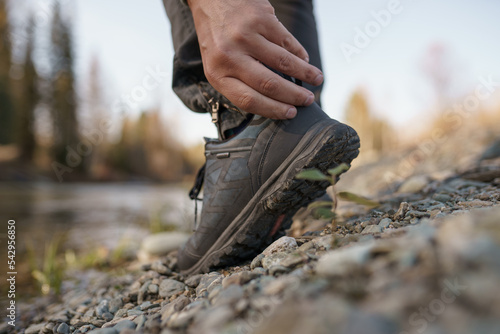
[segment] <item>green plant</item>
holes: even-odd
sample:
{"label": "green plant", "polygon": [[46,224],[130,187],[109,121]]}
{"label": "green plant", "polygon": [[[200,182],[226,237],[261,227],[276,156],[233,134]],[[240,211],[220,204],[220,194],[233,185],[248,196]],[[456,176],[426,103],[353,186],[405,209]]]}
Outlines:
{"label": "green plant", "polygon": [[61,241],[60,237],[56,237],[45,243],[44,252],[41,265],[38,263],[34,247],[29,243],[27,247],[31,273],[33,278],[37,281],[40,288],[41,293],[45,295],[52,293],[59,294],[61,287],[66,267],[64,261],[57,256]]}
{"label": "green plant", "polygon": [[[336,217],[335,212],[337,205],[337,198],[370,207],[375,207],[379,205],[379,203],[346,191],[336,193],[335,191],[328,191],[328,193],[332,199],[332,201],[319,201],[313,202],[307,207],[312,213],[315,218],[333,219]],[[296,175],[296,179],[302,179],[315,182],[324,181],[328,181],[333,186],[335,186],[338,176],[350,168],[347,164],[344,163],[336,167],[327,171],[328,175],[317,169],[311,169],[305,170]]]}

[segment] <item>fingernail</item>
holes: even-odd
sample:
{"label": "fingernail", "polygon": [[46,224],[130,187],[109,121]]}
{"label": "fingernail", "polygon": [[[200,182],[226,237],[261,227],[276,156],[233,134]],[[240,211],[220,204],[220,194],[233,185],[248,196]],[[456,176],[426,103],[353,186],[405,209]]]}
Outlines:
{"label": "fingernail", "polygon": [[319,74],[314,80],[314,84],[316,85],[320,85],[323,81],[324,79],[323,74]]}
{"label": "fingernail", "polygon": [[285,116],[288,119],[292,119],[296,116],[297,112],[296,108],[292,107],[293,108],[290,108],[287,112]]}
{"label": "fingernail", "polygon": [[310,60],[309,56],[306,56],[304,60],[305,60],[308,64]]}
{"label": "fingernail", "polygon": [[304,103],[305,106],[309,106],[310,105],[314,102],[315,98],[314,94],[310,93],[312,94],[309,94],[305,102]]}

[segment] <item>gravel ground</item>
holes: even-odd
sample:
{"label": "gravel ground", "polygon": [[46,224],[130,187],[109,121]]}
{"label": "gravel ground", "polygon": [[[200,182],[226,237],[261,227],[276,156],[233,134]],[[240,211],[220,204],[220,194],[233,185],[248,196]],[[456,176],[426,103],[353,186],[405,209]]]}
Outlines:
{"label": "gravel ground", "polygon": [[141,269],[120,275],[94,271],[74,272],[64,285],[60,301],[41,297],[19,307],[19,317],[16,329],[2,325],[0,332],[49,333],[107,333],[111,334],[156,333],[319,333],[373,334],[412,333],[500,334],[500,177],[500,164],[497,160],[479,164],[470,169],[440,177],[430,174],[409,177],[398,183],[399,192],[380,192],[377,199],[382,205],[370,210],[343,204],[338,209],[339,216],[333,225],[304,214],[298,216],[288,236],[279,239],[250,262],[205,274],[186,277],[176,272],[175,251],[151,263],[142,264]]}

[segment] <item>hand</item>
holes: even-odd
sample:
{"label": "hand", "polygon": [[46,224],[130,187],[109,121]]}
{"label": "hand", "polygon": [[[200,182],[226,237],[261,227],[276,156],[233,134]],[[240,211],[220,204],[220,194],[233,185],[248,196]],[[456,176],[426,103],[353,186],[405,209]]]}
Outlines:
{"label": "hand", "polygon": [[308,106],[314,102],[314,96],[312,92],[285,79],[267,68],[264,64],[280,72],[313,85],[320,85],[324,79],[321,71],[308,63],[309,58],[305,49],[278,20],[272,7],[268,0],[187,0],[193,15],[198,38],[206,77],[213,87],[231,101],[234,105],[247,112],[275,119],[292,119],[297,113],[295,106]]}

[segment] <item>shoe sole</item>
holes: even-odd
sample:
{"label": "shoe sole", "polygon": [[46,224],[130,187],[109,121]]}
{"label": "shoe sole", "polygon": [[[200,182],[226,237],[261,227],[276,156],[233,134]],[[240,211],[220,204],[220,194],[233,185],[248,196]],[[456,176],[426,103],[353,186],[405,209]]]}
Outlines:
{"label": "shoe sole", "polygon": [[[317,182],[294,178],[298,173],[307,169],[316,168],[325,173],[330,169],[344,163],[349,164],[358,156],[360,144],[358,135],[351,127],[330,119],[331,124],[325,127],[323,122],[312,127],[288,157],[258,191],[247,205],[222,234],[214,244],[198,262],[190,268],[182,271],[185,276],[201,272],[208,272],[211,268],[232,265],[251,258],[260,252],[277,237],[282,235],[285,228],[289,227],[293,216],[297,210],[323,195],[329,185],[328,181]],[[282,214],[286,214],[280,232],[270,236],[271,231],[277,220]]]}

